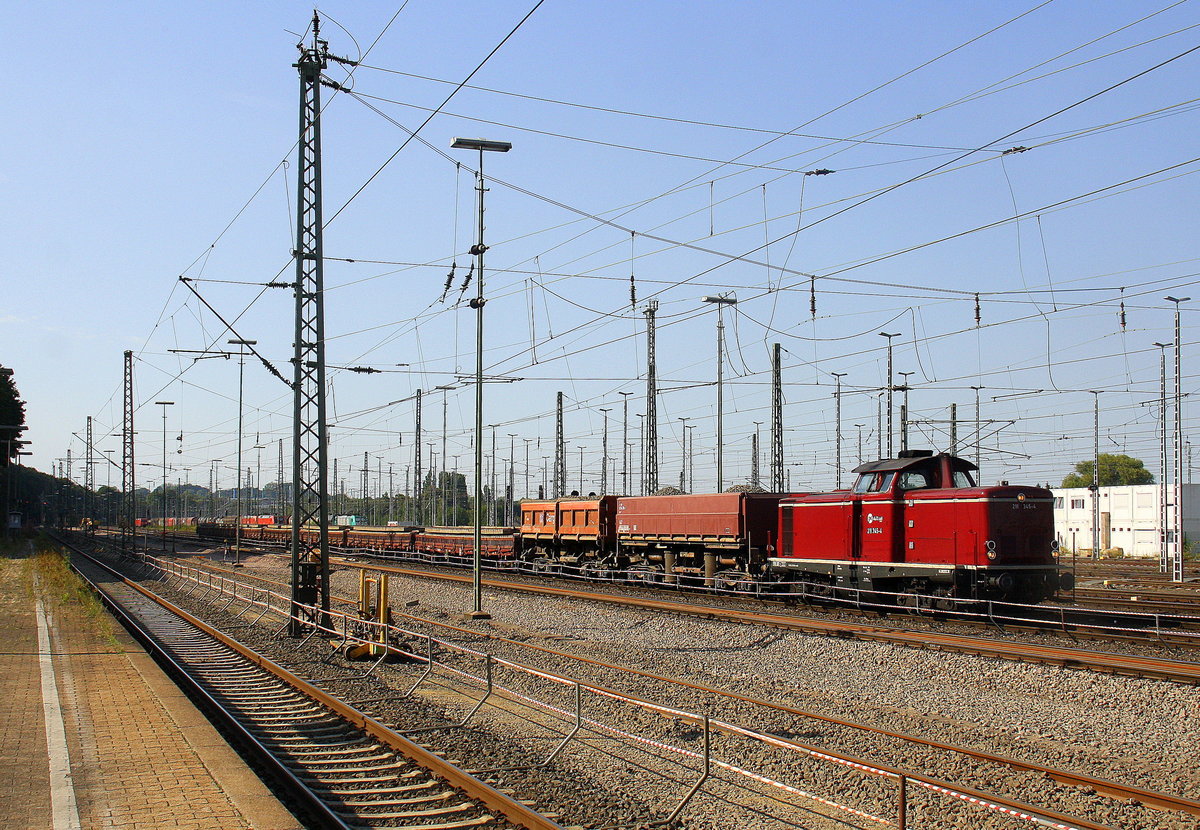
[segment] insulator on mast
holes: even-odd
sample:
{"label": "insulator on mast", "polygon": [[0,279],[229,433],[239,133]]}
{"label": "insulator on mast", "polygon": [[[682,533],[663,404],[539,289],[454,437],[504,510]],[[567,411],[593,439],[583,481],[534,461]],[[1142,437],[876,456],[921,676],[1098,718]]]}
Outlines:
{"label": "insulator on mast", "polygon": [[631,230],[631,257],[630,262],[631,266],[630,283],[630,292],[631,310],[636,310],[637,298],[635,276],[635,272],[636,252],[635,248],[636,232]]}
{"label": "insulator on mast", "polygon": [[470,285],[473,276],[474,266],[474,260],[472,260],[467,273],[460,288],[460,301]]}

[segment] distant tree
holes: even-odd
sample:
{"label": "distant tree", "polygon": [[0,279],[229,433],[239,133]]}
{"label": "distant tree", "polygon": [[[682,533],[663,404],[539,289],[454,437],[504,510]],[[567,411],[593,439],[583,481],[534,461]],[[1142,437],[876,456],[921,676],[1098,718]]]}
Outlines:
{"label": "distant tree", "polygon": [[25,416],[24,401],[20,400],[12,375],[12,370],[0,366],[0,441],[5,442],[0,445],[0,466],[5,466],[15,457],[21,446],[17,441],[25,428]]}
{"label": "distant tree", "polygon": [[[1099,458],[1099,486],[1116,486],[1154,483],[1154,477],[1144,466],[1142,461],[1124,454],[1110,454],[1100,453]],[[1063,488],[1078,488],[1091,486],[1093,477],[1093,461],[1089,459],[1075,464],[1075,471],[1065,477],[1062,484]]]}

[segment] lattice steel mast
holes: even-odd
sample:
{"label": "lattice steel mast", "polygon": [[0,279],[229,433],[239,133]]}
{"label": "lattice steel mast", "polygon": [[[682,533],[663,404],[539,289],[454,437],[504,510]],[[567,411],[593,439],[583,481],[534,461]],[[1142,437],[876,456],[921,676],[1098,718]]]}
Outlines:
{"label": "lattice steel mast", "polygon": [[425,520],[423,501],[424,484],[423,473],[422,444],[422,425],[421,421],[422,409],[422,390],[417,388],[415,397],[414,414],[415,423],[414,428],[414,495],[416,506],[416,524],[423,524]]}
{"label": "lattice steel mast", "polygon": [[773,343],[772,374],[771,469],[771,490],[776,493],[785,491],[783,451],[783,405],[781,371],[781,343]]}
{"label": "lattice steel mast", "polygon": [[555,462],[553,488],[554,498],[561,498],[565,495],[566,475],[566,468],[563,415],[563,394],[560,390],[556,396],[556,426],[555,449]]}
{"label": "lattice steel mast", "polygon": [[129,556],[135,540],[134,533],[136,513],[135,500],[134,419],[133,376],[133,352],[128,350],[124,352],[124,401],[122,439],[122,504],[120,522],[122,555]]}
{"label": "lattice steel mast", "polygon": [[659,305],[657,300],[650,300],[644,312],[647,323],[647,392],[645,421],[644,425],[646,450],[645,466],[646,494],[652,494],[659,489],[658,476],[658,440],[656,363],[655,348],[655,316]]}
{"label": "lattice steel mast", "polygon": [[94,519],[94,486],[93,453],[93,421],[92,416],[87,416],[86,429],[85,470],[84,477],[85,499],[85,516]]}
{"label": "lattice steel mast", "polygon": [[284,466],[284,441],[281,437],[278,441],[278,465],[277,486],[278,490],[277,495],[277,511],[280,516],[280,522],[285,511]]}
{"label": "lattice steel mast", "polygon": [[[293,479],[291,551],[293,618],[289,626],[291,635],[298,636],[308,624],[323,622],[330,605],[328,551],[327,448],[323,299],[323,270],[321,184],[320,101],[321,71],[327,66],[328,46],[319,36],[319,17],[313,13],[311,45],[299,47],[300,104],[298,160],[295,302]],[[311,522],[317,526],[317,544],[302,542],[301,528]],[[300,605],[320,607],[321,613],[301,609]]]}

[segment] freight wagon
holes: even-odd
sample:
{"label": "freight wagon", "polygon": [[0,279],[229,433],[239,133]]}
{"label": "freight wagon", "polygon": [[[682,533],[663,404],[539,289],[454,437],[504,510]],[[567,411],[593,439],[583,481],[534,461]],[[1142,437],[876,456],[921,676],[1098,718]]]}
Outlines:
{"label": "freight wagon", "polygon": [[706,586],[734,587],[761,574],[775,533],[780,494],[752,493],[707,494],[622,497],[617,499],[617,543],[622,557],[631,567],[653,574],[661,574],[666,582],[675,583],[681,578],[702,577]]}

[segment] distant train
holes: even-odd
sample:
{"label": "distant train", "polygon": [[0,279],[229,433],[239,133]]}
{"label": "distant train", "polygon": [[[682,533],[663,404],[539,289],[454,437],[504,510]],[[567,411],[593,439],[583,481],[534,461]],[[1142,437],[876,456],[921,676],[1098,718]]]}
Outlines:
{"label": "distant train", "polygon": [[[634,579],[737,589],[768,586],[777,591],[801,590],[819,596],[850,590],[933,595],[944,599],[971,598],[1034,603],[1071,588],[1072,576],[1056,566],[1052,494],[1044,488],[1025,486],[977,486],[972,476],[976,466],[959,457],[916,450],[856,467],[857,478],[851,489],[820,493],[727,493],[523,501],[520,527],[488,527],[482,529],[482,554],[492,560],[518,561],[539,570],[577,570],[585,574],[626,575]],[[344,527],[330,530],[330,543],[338,547],[462,556],[473,552],[471,527]],[[290,539],[290,526],[243,528],[242,538],[284,542]],[[233,537],[232,526],[202,523],[198,533],[213,540]],[[315,539],[316,529],[303,528],[305,539]]]}

